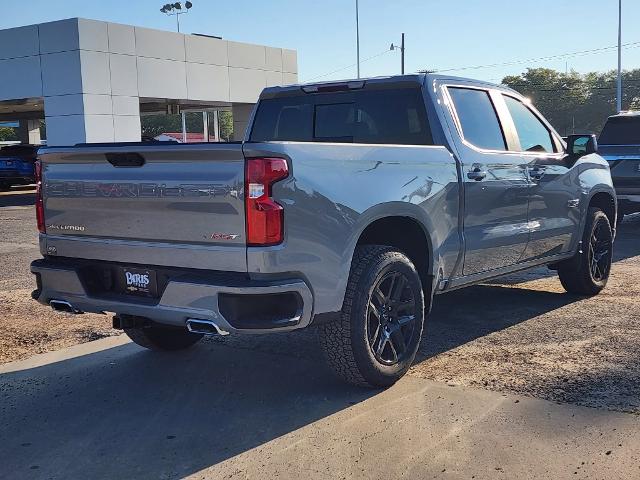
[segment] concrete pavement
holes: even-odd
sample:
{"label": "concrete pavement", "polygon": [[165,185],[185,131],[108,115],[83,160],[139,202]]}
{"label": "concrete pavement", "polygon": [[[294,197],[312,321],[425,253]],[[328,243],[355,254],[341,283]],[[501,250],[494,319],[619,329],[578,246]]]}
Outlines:
{"label": "concrete pavement", "polygon": [[204,342],[188,352],[161,354],[145,351],[118,336],[0,366],[0,479],[117,478],[250,478],[261,479],[410,478],[489,478],[588,478],[629,479],[640,478],[640,420],[637,416],[573,406],[407,377],[387,391],[367,391],[346,386],[336,381],[317,359],[240,349],[214,341]]}

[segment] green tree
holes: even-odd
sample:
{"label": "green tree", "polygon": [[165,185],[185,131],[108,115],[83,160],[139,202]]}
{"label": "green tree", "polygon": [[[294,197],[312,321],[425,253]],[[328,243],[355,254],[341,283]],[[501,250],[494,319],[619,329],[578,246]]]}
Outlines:
{"label": "green tree", "polygon": [[504,77],[503,83],[531,99],[536,107],[563,136],[569,134],[578,123],[577,112],[588,96],[588,91],[581,75],[576,72],[562,73],[551,69],[541,68],[529,69],[521,75]]}
{"label": "green tree", "polygon": [[225,141],[232,141],[234,131],[233,126],[233,117],[231,111],[219,111],[219,123],[220,137]]}
{"label": "green tree", "polygon": [[[163,133],[172,132],[182,132],[182,122],[181,115],[161,115],[147,115],[141,116],[141,124],[142,136],[153,138]],[[189,131],[189,123],[187,123],[187,128]]]}
{"label": "green tree", "polygon": [[[580,74],[574,71],[566,73],[544,68],[531,68],[519,75],[504,77],[503,83],[530,98],[537,107],[562,135],[573,133],[599,133],[608,116],[615,113],[616,75],[615,71]],[[640,69],[623,72],[623,108],[640,108]]]}
{"label": "green tree", "polygon": [[11,127],[0,127],[0,141],[17,141],[18,139],[17,133],[15,128]]}

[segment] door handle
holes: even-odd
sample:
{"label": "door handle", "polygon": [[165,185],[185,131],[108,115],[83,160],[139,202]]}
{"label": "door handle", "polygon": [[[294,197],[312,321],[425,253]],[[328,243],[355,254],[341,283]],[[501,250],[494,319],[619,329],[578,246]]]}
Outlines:
{"label": "door handle", "polygon": [[472,180],[479,181],[485,179],[487,175],[487,171],[482,169],[482,165],[478,164],[473,164],[470,171],[467,172],[467,177]]}
{"label": "door handle", "polygon": [[144,165],[145,161],[144,157],[141,154],[133,152],[135,153],[107,153],[105,154],[107,161],[115,167],[140,167]]}
{"label": "door handle", "polygon": [[540,180],[545,174],[545,167],[536,166],[534,167],[530,167],[528,170],[530,178],[534,180]]}

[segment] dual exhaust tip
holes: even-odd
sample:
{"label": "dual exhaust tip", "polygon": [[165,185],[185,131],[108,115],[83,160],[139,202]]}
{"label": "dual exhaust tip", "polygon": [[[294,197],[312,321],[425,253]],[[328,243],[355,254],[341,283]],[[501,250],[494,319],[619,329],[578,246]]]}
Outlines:
{"label": "dual exhaust tip", "polygon": [[[189,332],[198,334],[211,335],[219,335],[224,336],[229,335],[229,332],[221,327],[213,321],[200,319],[187,319],[186,326]],[[57,300],[50,300],[49,304],[54,310],[67,313],[76,314],[80,314],[85,313],[80,310],[76,309],[73,305],[66,301],[62,300]]]}
{"label": "dual exhaust tip", "polygon": [[84,313],[83,311],[76,309],[73,305],[66,301],[61,300],[57,300],[53,299],[55,300],[50,300],[49,304],[54,310],[67,313],[76,314],[80,314]]}
{"label": "dual exhaust tip", "polygon": [[189,332],[194,333],[208,335],[219,335],[224,336],[229,335],[229,332],[221,327],[213,321],[209,320],[195,319],[188,319],[186,323],[187,328]]}

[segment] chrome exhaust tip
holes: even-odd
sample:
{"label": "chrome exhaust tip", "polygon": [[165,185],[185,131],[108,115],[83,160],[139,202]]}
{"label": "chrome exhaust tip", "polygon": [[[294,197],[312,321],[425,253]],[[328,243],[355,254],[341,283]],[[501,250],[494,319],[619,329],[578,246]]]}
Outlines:
{"label": "chrome exhaust tip", "polygon": [[189,332],[194,333],[208,335],[219,335],[224,336],[229,335],[229,332],[225,330],[213,321],[209,320],[195,319],[189,319],[186,321],[186,325]]}
{"label": "chrome exhaust tip", "polygon": [[49,304],[54,310],[63,312],[68,313],[76,314],[80,314],[85,313],[73,307],[69,302],[61,300],[57,300],[53,299],[55,300],[50,300]]}

